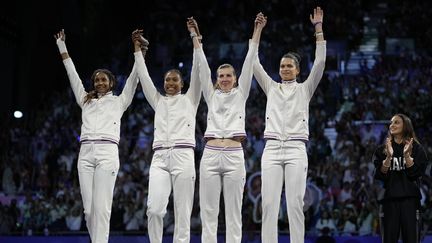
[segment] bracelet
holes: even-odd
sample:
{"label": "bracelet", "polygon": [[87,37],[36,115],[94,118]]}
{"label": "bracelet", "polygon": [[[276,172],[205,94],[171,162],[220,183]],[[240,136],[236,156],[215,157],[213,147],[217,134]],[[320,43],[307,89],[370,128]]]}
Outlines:
{"label": "bracelet", "polygon": [[315,31],[314,36],[324,35],[323,34],[322,30],[321,32],[316,32]]}
{"label": "bracelet", "polygon": [[322,21],[320,21],[313,24],[314,27],[319,24],[322,24]]}
{"label": "bracelet", "polygon": [[190,35],[191,38],[197,37],[198,36],[196,32],[191,32]]}

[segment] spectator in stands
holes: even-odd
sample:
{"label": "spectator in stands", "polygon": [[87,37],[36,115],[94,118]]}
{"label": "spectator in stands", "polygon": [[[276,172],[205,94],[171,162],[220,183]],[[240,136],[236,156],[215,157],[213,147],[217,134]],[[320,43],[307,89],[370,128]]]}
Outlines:
{"label": "spectator in stands", "polygon": [[417,215],[419,214],[421,196],[419,186],[419,178],[423,176],[426,168],[427,155],[417,138],[410,118],[403,114],[395,114],[391,119],[388,135],[384,145],[379,146],[375,152],[374,159],[376,170],[375,178],[383,182],[385,190],[384,198],[381,202],[384,216],[382,223],[384,243],[393,243],[397,242],[400,234],[404,243],[414,243],[419,242],[419,223]]}
{"label": "spectator in stands", "polygon": [[327,229],[327,234],[332,236],[333,232],[337,231],[334,221],[328,211],[324,210],[326,211],[323,211],[321,216],[318,220],[315,226],[316,230],[322,235],[323,235],[323,229],[324,231],[326,227]]}

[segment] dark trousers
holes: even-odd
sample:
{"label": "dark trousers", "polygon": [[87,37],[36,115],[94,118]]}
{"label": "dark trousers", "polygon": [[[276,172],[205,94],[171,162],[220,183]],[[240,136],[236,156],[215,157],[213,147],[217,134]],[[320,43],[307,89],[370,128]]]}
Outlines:
{"label": "dark trousers", "polygon": [[383,219],[382,218],[383,228],[383,243],[398,243],[400,233],[402,237],[403,243],[419,243],[418,237],[420,236],[418,234],[420,225],[419,214],[419,199],[415,198],[404,198],[402,199],[393,199],[385,200],[382,205]]}

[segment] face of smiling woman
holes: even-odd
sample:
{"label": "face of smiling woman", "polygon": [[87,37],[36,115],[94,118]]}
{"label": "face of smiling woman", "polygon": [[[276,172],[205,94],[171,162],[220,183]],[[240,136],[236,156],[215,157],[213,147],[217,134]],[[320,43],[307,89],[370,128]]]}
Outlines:
{"label": "face of smiling woman", "polygon": [[165,76],[164,83],[164,88],[167,95],[174,95],[180,92],[183,86],[183,83],[181,77],[179,73],[174,71],[168,71]]}
{"label": "face of smiling woman", "polygon": [[94,87],[97,93],[104,94],[110,91],[111,91],[113,85],[112,82],[110,82],[108,75],[103,72],[99,72],[95,75],[94,82]]}
{"label": "face of smiling woman", "polygon": [[234,71],[234,69],[230,66],[226,66],[228,67],[220,67],[217,71],[217,87],[223,91],[226,92],[230,91],[235,85],[236,81],[236,77]]}
{"label": "face of smiling woman", "polygon": [[389,125],[390,134],[394,137],[399,137],[403,135],[403,126],[404,128],[403,119],[399,116],[393,116],[391,120],[390,127]]}
{"label": "face of smiling woman", "polygon": [[300,71],[296,65],[295,62],[292,58],[287,58],[285,57],[281,59],[280,66],[279,74],[282,80],[285,81],[293,80],[296,78]]}

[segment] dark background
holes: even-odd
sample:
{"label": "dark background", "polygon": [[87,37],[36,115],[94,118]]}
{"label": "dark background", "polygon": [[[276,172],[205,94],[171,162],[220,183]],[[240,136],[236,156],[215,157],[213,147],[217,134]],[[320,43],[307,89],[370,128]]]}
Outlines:
{"label": "dark background", "polygon": [[[131,31],[137,28],[144,28],[144,34],[150,41],[153,46],[157,43],[162,44],[175,43],[177,39],[184,39],[188,38],[185,26],[186,18],[193,15],[197,18],[204,33],[208,35],[214,30],[205,28],[209,25],[216,26],[220,23],[220,28],[225,28],[229,35],[229,28],[234,27],[236,23],[226,23],[223,19],[232,19],[236,16],[248,16],[252,21],[255,13],[262,11],[268,15],[270,19],[277,16],[286,16],[288,21],[295,21],[293,15],[298,9],[307,9],[311,11],[321,1],[307,1],[297,6],[295,2],[273,1],[248,1],[248,4],[239,4],[240,8],[235,8],[240,1],[131,1],[73,0],[57,1],[50,0],[46,1],[4,1],[0,10],[0,45],[1,61],[0,66],[2,89],[0,114],[4,117],[11,117],[14,110],[22,110],[25,116],[29,110],[36,109],[53,90],[63,90],[69,86],[53,35],[61,29],[65,28],[67,48],[83,80],[90,76],[92,71],[99,68],[108,66],[114,57],[120,61],[120,65],[126,70],[130,70],[132,61],[132,47],[129,41]],[[167,62],[178,61],[180,55]],[[308,21],[308,15],[303,15],[304,21]],[[149,58],[155,58],[149,50]],[[244,31],[251,34],[251,28]],[[278,8],[272,9],[272,5],[277,5]],[[331,15],[332,9],[325,13]],[[180,49],[185,48],[181,46],[175,46]],[[171,25],[169,29],[164,26]]]}

